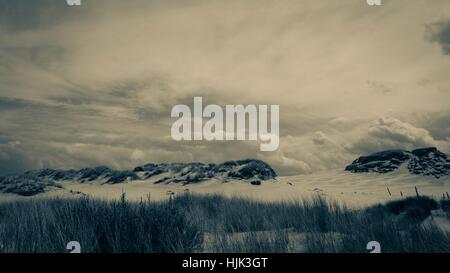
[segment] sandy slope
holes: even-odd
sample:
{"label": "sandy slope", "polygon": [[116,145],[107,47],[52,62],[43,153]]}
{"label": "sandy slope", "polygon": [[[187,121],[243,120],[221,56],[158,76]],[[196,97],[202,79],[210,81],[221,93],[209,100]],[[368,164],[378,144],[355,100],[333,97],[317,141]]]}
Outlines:
{"label": "sandy slope", "polygon": [[[450,176],[438,179],[412,175],[402,170],[387,174],[366,173],[360,174],[355,174],[339,170],[335,170],[305,175],[279,177],[275,180],[265,181],[258,187],[242,181],[235,181],[224,183],[214,180],[184,186],[177,184],[154,184],[150,181],[136,181],[112,185],[102,185],[96,182],[83,184],[66,181],[61,183],[67,190],[60,192],[66,196],[68,190],[76,191],[99,198],[116,199],[125,191],[128,200],[137,200],[150,198],[152,200],[163,200],[169,198],[169,191],[179,195],[187,191],[200,194],[218,193],[230,196],[240,196],[270,201],[294,200],[305,197],[310,197],[318,194],[343,202],[352,207],[361,207],[388,200],[401,198],[400,191],[405,196],[415,195],[415,185],[420,193],[440,198],[444,192],[450,192]],[[387,186],[391,192],[392,196],[388,195]]]}

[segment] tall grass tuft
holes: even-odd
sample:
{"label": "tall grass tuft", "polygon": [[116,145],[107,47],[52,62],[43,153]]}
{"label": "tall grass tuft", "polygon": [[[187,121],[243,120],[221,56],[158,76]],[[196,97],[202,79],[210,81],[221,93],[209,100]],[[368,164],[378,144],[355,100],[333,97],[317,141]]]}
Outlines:
{"label": "tall grass tuft", "polygon": [[381,242],[382,252],[450,252],[450,234],[433,225],[433,221],[422,221],[438,206],[446,208],[447,203],[439,203],[423,196],[401,200],[365,209],[350,209],[341,204],[318,197],[311,199],[273,203],[234,197],[230,198],[219,195],[200,195],[187,194],[171,197],[168,201],[156,202],[147,201],[133,202],[128,201],[124,192],[118,201],[103,201],[89,198],[71,199],[34,199],[25,201],[5,202],[0,203],[0,252],[66,252],[66,244],[70,241],[79,241],[83,252],[252,252],[290,252],[294,251],[311,252],[368,252],[365,245],[370,241]]}
{"label": "tall grass tuft", "polygon": [[37,252],[41,253],[52,252],[66,252],[65,247],[68,241],[79,241],[83,252],[194,252],[201,248],[202,242],[202,234],[196,225],[192,224],[183,208],[172,206],[166,203],[129,203],[124,200],[117,202],[108,202],[84,198],[76,200],[60,200],[62,199],[22,201],[0,204],[0,252]]}

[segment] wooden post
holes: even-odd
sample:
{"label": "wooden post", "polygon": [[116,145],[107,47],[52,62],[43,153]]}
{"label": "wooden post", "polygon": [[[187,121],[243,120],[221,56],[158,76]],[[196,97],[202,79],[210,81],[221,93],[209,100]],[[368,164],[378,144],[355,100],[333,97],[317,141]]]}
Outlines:
{"label": "wooden post", "polygon": [[416,196],[419,197],[419,192],[417,186],[415,186]]}

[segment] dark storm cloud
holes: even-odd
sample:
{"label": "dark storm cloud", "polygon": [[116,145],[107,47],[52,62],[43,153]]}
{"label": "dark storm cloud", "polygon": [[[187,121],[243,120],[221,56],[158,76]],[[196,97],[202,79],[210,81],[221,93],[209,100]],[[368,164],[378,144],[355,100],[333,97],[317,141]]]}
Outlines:
{"label": "dark storm cloud", "polygon": [[435,116],[435,118],[430,118],[428,122],[423,124],[424,125],[420,124],[421,125],[425,128],[430,131],[431,134],[435,139],[440,140],[450,140],[450,113],[448,112],[446,113],[442,113],[439,115]]}
{"label": "dark storm cloud", "polygon": [[35,165],[27,158],[27,154],[16,150],[10,147],[6,144],[0,144],[0,176],[5,175],[14,174],[18,174],[35,167]]}
{"label": "dark storm cloud", "polygon": [[[66,169],[102,165],[123,169],[150,162],[185,161],[219,162],[232,159],[257,158],[268,161],[281,174],[295,174],[340,167],[366,151],[402,145],[426,145],[446,140],[448,133],[448,115],[414,118],[409,114],[438,112],[448,108],[448,87],[449,61],[434,52],[435,48],[423,39],[423,24],[430,22],[449,0],[438,0],[426,4],[427,12],[423,12],[423,1],[408,6],[392,2],[389,6],[395,8],[369,9],[358,0],[293,1],[250,0],[246,1],[132,0],[82,0],[82,7],[68,7],[63,0],[0,0],[0,174],[11,171],[49,167]],[[185,104],[192,107],[194,96],[202,96],[204,105],[249,104],[280,104],[280,148],[274,153],[261,153],[257,142],[177,142],[171,139],[170,130],[173,120],[169,114],[174,105]],[[446,44],[445,27],[435,23],[430,28],[431,40]],[[405,112],[406,117],[369,127],[368,123],[382,116],[392,117],[394,112]],[[422,80],[421,75],[428,80],[426,86],[411,84]],[[392,44],[393,37],[402,37]]]}
{"label": "dark storm cloud", "polygon": [[426,37],[429,41],[438,43],[441,45],[443,53],[446,55],[450,55],[450,19],[448,19],[426,25]]}
{"label": "dark storm cloud", "polygon": [[34,105],[31,103],[27,102],[24,100],[12,98],[4,97],[0,97],[0,108],[1,110],[14,109],[20,107],[24,107]]}
{"label": "dark storm cloud", "polygon": [[[394,118],[381,118],[375,122],[356,139],[350,144],[345,147],[352,152],[358,154],[367,154],[383,150],[394,149],[403,149],[410,150],[423,147],[438,146],[439,143],[431,136],[430,132],[423,128],[418,128],[413,125]],[[445,151],[447,147],[439,147]]]}
{"label": "dark storm cloud", "polygon": [[430,132],[431,136],[435,139],[445,141],[450,139],[450,111],[439,111],[437,112],[426,112],[410,113],[398,114],[399,118],[407,122],[416,124],[416,126],[423,128]]}
{"label": "dark storm cloud", "polygon": [[47,67],[51,66],[56,62],[61,62],[65,56],[65,50],[63,47],[54,45],[42,45],[38,46],[26,46],[6,47],[4,48],[0,47],[3,51],[3,53],[11,57],[12,56],[23,61],[39,66],[43,66]]}
{"label": "dark storm cloud", "polygon": [[50,27],[56,24],[64,18],[68,13],[72,13],[74,10],[68,10],[65,1],[45,0],[32,0],[34,1],[26,0],[0,0],[0,23],[9,31],[23,31]]}

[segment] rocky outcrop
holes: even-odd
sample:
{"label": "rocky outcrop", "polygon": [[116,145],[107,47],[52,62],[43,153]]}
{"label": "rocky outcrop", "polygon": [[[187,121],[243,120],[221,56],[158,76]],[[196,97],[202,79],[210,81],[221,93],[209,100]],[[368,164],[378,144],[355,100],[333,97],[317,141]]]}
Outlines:
{"label": "rocky outcrop", "polygon": [[274,170],[266,163],[260,160],[250,159],[245,160],[229,161],[220,164],[188,163],[168,163],[156,164],[152,163],[134,168],[134,172],[139,173],[145,180],[156,176],[161,177],[154,183],[181,183],[186,184],[195,183],[213,178],[217,178],[225,182],[229,180],[267,180],[275,178],[277,176]]}
{"label": "rocky outcrop", "polygon": [[45,177],[39,177],[35,175],[29,174],[23,174],[21,175],[17,175],[0,177],[0,192],[4,193],[8,193],[20,195],[25,196],[32,196],[46,191],[53,188],[58,188],[62,187],[58,185],[51,180]]}
{"label": "rocky outcrop", "polygon": [[437,178],[450,174],[450,161],[445,154],[441,152],[435,147],[431,147],[427,148],[422,148],[411,151],[399,150],[388,150],[379,152],[366,156],[361,156],[344,169],[355,173],[362,172],[371,172],[384,173],[391,172],[397,169],[402,165],[405,164],[410,173],[418,175],[433,176]]}
{"label": "rocky outcrop", "polygon": [[450,159],[448,159],[446,155],[435,148],[424,148],[412,151],[413,156],[408,165],[408,169],[411,173],[418,174],[435,176],[437,178],[442,177],[440,176],[450,175]]}
{"label": "rocky outcrop", "polygon": [[[179,183],[186,184],[195,183],[215,178],[219,179],[225,182],[229,180],[267,180],[275,178],[277,176],[274,170],[264,161],[252,159],[229,161],[219,164],[208,164],[196,162],[190,163],[151,163],[136,167],[132,170],[117,171],[105,166],[101,166],[92,168],[85,168],[78,170],[61,170],[47,169],[25,172],[21,177],[31,178],[36,181],[75,181],[83,183],[94,182],[99,182],[103,184],[112,184],[121,183],[129,181],[140,180],[154,179],[156,183]],[[4,179],[12,179],[12,177],[7,177]]]}
{"label": "rocky outcrop", "polygon": [[409,152],[401,150],[388,150],[379,152],[366,156],[362,156],[355,160],[349,165],[345,168],[347,171],[356,172],[374,172],[383,173],[390,172],[398,168],[401,164],[410,159],[410,155]]}
{"label": "rocky outcrop", "polygon": [[260,185],[263,180],[273,179],[277,176],[274,170],[266,163],[260,160],[250,159],[245,160],[229,161],[220,164],[188,163],[151,163],[136,167],[132,170],[117,171],[105,166],[75,170],[65,170],[45,169],[32,171],[28,171],[20,175],[0,176],[0,192],[17,194],[25,196],[30,196],[45,192],[51,189],[62,188],[56,181],[72,181],[82,183],[90,183],[113,184],[139,180],[148,180],[153,183],[179,183],[184,185],[214,179],[224,182],[232,180],[241,180],[256,185]]}

